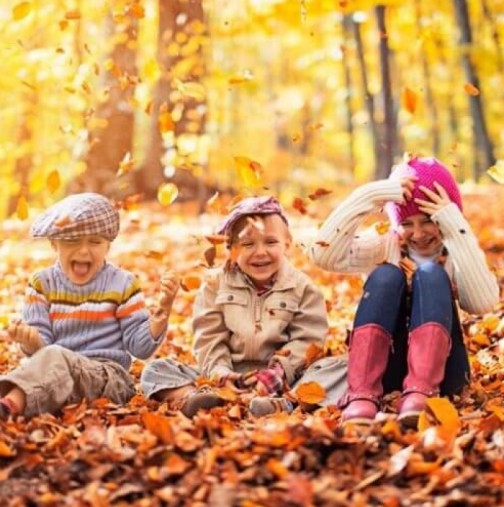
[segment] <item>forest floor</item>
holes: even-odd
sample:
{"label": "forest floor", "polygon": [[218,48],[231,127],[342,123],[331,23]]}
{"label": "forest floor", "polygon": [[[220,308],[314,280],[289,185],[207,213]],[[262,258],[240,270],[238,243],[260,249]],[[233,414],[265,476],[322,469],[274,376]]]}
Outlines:
{"label": "forest floor", "polygon": [[[502,302],[495,312],[479,317],[462,314],[467,349],[471,352],[472,386],[453,400],[433,399],[416,430],[403,430],[394,416],[399,393],[387,396],[387,414],[367,430],[340,427],[340,410],[334,407],[254,418],[238,399],[189,420],[165,405],[147,401],[139,393],[123,408],[102,400],[70,406],[57,416],[47,415],[0,422],[0,505],[10,506],[188,506],[249,507],[304,506],[504,506],[504,309]],[[144,204],[123,212],[122,231],[112,247],[109,260],[138,274],[149,304],[154,304],[160,272],[168,268],[179,272],[184,286],[176,299],[167,339],[155,356],[168,355],[193,364],[191,314],[196,291],[210,257],[211,232],[219,217],[214,212],[196,217],[187,206],[174,204],[166,209],[157,204]],[[303,255],[303,245],[308,243],[336,199],[327,197],[309,203],[306,214],[301,214],[299,205],[289,211],[297,246],[292,253],[292,263],[309,273],[322,287],[329,306],[330,328],[325,354],[342,354],[362,285],[362,278],[327,273],[317,268]],[[29,274],[53,261],[53,254],[47,242],[28,240],[28,223],[13,218],[0,225],[0,324],[5,325],[18,314]],[[504,186],[465,188],[465,213],[504,288]],[[0,342],[0,374],[14,367],[23,359],[16,346]],[[136,360],[131,369],[137,380],[145,362]],[[217,245],[216,264],[224,258],[223,245]]]}

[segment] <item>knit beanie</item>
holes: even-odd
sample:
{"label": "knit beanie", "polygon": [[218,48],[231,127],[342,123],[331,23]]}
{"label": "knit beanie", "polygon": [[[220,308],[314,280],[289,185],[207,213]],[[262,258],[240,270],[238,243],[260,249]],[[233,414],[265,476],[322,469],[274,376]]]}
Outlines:
{"label": "knit beanie", "polygon": [[115,239],[119,231],[119,213],[105,196],[94,193],[82,193],[71,195],[57,202],[36,218],[31,228],[31,235],[35,238],[62,239],[72,239],[90,235],[100,236],[110,241]]}
{"label": "knit beanie", "polygon": [[454,202],[462,212],[462,201],[458,186],[454,178],[445,165],[434,158],[413,158],[412,160],[396,165],[388,178],[392,180],[399,180],[407,176],[414,176],[419,179],[414,182],[415,186],[412,193],[412,198],[403,204],[392,202],[388,202],[385,207],[387,213],[392,226],[395,230],[406,218],[421,213],[418,205],[413,200],[417,198],[426,200],[430,200],[418,187],[423,186],[437,193],[434,183],[436,182],[444,188],[452,202]]}

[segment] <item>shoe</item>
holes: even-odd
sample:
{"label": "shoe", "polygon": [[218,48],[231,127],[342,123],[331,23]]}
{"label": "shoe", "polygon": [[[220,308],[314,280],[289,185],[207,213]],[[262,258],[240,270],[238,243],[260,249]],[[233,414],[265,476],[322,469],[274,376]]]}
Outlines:
{"label": "shoe", "polygon": [[202,387],[204,388],[196,389],[185,396],[182,404],[180,408],[181,412],[188,418],[193,418],[199,410],[206,409],[206,410],[223,405],[225,401],[217,395],[214,391],[207,387]]}
{"label": "shoe", "polygon": [[290,413],[293,411],[294,407],[293,403],[285,398],[279,397],[253,397],[249,404],[249,409],[252,414],[256,416],[262,416],[278,412],[283,412]]}
{"label": "shoe", "polygon": [[425,394],[416,392],[411,392],[403,395],[400,404],[398,420],[403,426],[410,428],[416,428],[417,426],[419,416],[422,410],[426,409],[426,402],[428,398]]}
{"label": "shoe", "polygon": [[376,403],[367,399],[357,399],[350,402],[343,411],[341,420],[342,424],[351,423],[353,424],[368,425],[372,424],[378,411],[378,407]]}

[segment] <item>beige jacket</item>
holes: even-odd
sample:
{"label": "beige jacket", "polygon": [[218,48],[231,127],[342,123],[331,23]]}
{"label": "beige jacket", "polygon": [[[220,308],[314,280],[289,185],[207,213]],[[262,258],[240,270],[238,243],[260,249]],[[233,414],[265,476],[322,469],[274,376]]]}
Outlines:
{"label": "beige jacket", "polygon": [[202,285],[195,303],[193,325],[195,336],[194,348],[200,370],[204,376],[221,375],[234,371],[241,373],[267,367],[273,358],[281,363],[285,371],[287,381],[290,385],[300,376],[305,365],[305,355],[308,344],[313,343],[323,347],[328,327],[325,302],[322,293],[308,276],[284,261],[279,271],[277,280],[270,292],[259,296],[240,271],[219,272]]}

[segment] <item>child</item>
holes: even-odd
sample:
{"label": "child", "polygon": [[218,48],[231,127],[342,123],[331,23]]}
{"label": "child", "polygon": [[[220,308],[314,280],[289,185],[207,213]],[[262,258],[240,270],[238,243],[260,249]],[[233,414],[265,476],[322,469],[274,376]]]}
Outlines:
{"label": "child", "polygon": [[[457,300],[463,310],[472,313],[489,312],[499,299],[498,282],[486,265],[485,258],[469,225],[462,214],[462,203],[457,184],[445,166],[434,158],[414,158],[398,165],[387,180],[371,182],[359,187],[333,211],[320,230],[312,250],[314,261],[326,270],[345,272],[370,272],[356,314],[349,346],[348,391],[340,405],[345,408],[342,415],[343,422],[370,423],[375,418],[383,392],[403,389],[399,410],[399,419],[406,426],[415,426],[421,410],[425,409],[427,397],[440,394],[448,395],[460,392],[469,379],[469,365],[456,305]],[[358,225],[367,214],[385,205],[392,227],[385,234],[376,226],[356,235]]]}
{"label": "child", "polygon": [[[286,387],[292,386],[300,377],[305,367],[306,351],[309,344],[323,345],[327,330],[325,301],[320,291],[305,274],[291,266],[286,257],[292,241],[286,217],[276,198],[264,196],[244,199],[231,211],[218,232],[227,235],[230,256],[226,267],[202,285],[195,304],[193,325],[195,336],[194,350],[198,363],[198,369],[179,364],[169,359],[155,361],[144,369],[141,380],[142,389],[148,397],[160,400],[177,401],[183,413],[191,418],[200,408],[210,408],[224,403],[216,393],[208,389],[195,389],[194,382],[201,374],[218,380],[220,385],[227,385],[238,391],[250,390],[257,395],[250,400],[250,411],[257,416],[277,411],[292,411],[292,402],[280,396]],[[313,364],[303,378],[318,381],[330,392],[325,404],[334,401],[344,380],[346,364],[335,358],[326,358]]]}
{"label": "child", "polygon": [[126,403],[135,392],[134,382],[127,372],[131,362],[130,353],[139,358],[148,358],[165,337],[168,318],[179,283],[173,275],[165,274],[161,280],[161,294],[158,310],[150,317],[137,281],[132,274],[107,263],[105,259],[111,243],[119,232],[119,214],[105,197],[92,193],[83,193],[70,196],[52,206],[36,220],[32,227],[32,237],[47,237],[56,253],[57,261],[53,266],[35,273],[30,279],[22,312],[23,321],[12,324],[4,334],[5,338],[19,343],[23,351],[31,357],[26,362],[6,375],[0,376],[0,419],[6,419],[11,413],[31,416],[45,412],[56,412],[65,405],[87,399],[106,397],[118,404]]}

